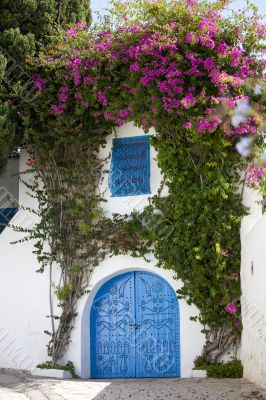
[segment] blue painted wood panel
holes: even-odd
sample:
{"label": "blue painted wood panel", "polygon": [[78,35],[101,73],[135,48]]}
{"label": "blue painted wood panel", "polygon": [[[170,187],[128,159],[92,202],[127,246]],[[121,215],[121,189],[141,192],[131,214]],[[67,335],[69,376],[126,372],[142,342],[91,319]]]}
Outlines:
{"label": "blue painted wood panel", "polygon": [[101,287],[96,296],[91,311],[91,369],[93,378],[126,378],[135,377],[135,333],[131,326],[135,321],[134,273],[127,273],[116,277],[107,282]]}
{"label": "blue painted wood panel", "polygon": [[144,136],[134,136],[123,138],[117,138],[113,139],[111,167],[109,175],[109,187],[113,197],[129,196],[138,195],[151,194],[150,185],[150,136],[146,135]]}
{"label": "blue painted wood panel", "polygon": [[136,332],[136,377],[169,377],[180,376],[180,369],[179,362],[180,358],[179,327],[179,315],[178,300],[176,294],[169,284],[160,277],[154,274],[142,272],[137,272],[135,277],[136,309],[136,323],[140,325]]}
{"label": "blue painted wood panel", "polygon": [[90,320],[91,330],[91,369],[93,378],[172,377],[180,376],[179,312],[178,300],[174,291],[166,281],[155,274],[143,272],[130,272],[116,277],[104,284],[97,293],[92,307]]}

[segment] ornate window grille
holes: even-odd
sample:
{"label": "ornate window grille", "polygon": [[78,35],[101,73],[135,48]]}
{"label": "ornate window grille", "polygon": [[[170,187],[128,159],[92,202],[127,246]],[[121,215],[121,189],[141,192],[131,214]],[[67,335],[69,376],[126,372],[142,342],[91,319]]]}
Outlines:
{"label": "ornate window grille", "polygon": [[111,168],[109,176],[109,187],[113,197],[132,196],[149,194],[151,193],[150,186],[150,136],[136,136],[124,138],[117,138],[113,139],[113,148],[112,153]]}

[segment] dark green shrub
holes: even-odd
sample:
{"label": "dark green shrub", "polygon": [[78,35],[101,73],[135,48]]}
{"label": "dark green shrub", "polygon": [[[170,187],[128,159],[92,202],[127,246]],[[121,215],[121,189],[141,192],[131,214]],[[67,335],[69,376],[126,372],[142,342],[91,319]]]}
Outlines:
{"label": "dark green shrub", "polygon": [[197,369],[206,370],[208,378],[216,378],[220,379],[225,378],[242,378],[243,376],[243,367],[241,361],[235,359],[226,363],[222,363],[212,364],[208,362],[204,356],[198,356],[194,361],[195,368],[193,369]]}
{"label": "dark green shrub", "polygon": [[241,361],[237,360],[236,360],[231,361],[226,363],[210,364],[206,366],[207,376],[210,378],[216,378],[220,379],[227,378],[242,378],[243,376],[243,367]]}

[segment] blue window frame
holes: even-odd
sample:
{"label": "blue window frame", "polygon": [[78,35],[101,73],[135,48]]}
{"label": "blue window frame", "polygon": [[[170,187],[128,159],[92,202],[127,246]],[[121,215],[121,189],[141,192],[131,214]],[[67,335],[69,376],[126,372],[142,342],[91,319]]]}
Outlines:
{"label": "blue window frame", "polygon": [[113,148],[112,153],[111,168],[109,176],[109,187],[113,197],[131,196],[149,194],[151,193],[150,186],[150,136],[144,135],[146,136],[136,136],[124,138],[117,138],[113,139]]}
{"label": "blue window frame", "polygon": [[0,208],[0,233],[5,229],[6,225],[10,222],[17,212],[19,210],[16,208]]}

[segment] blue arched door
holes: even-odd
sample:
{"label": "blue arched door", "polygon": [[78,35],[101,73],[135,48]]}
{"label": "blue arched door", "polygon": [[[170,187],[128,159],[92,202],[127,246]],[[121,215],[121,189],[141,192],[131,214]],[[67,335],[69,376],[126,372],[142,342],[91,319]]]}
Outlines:
{"label": "blue arched door", "polygon": [[180,376],[179,312],[178,302],[175,292],[165,280],[155,274],[143,272],[129,272],[113,278],[102,286],[97,293],[92,306],[90,319],[91,339],[91,370],[93,378],[123,378],[146,377],[175,377]]}

